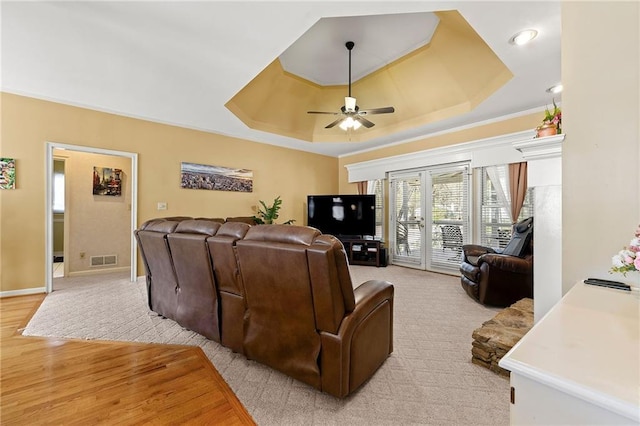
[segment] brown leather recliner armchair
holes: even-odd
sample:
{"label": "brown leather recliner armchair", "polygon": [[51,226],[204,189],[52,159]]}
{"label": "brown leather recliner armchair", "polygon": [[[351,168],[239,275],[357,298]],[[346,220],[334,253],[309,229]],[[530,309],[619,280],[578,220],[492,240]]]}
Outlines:
{"label": "brown leather recliner armchair", "polygon": [[514,231],[511,240],[503,250],[494,249],[477,245],[462,245],[463,255],[460,267],[461,274],[461,284],[466,293],[481,304],[500,307],[506,307],[523,298],[533,298],[533,218],[528,218],[514,225]]}
{"label": "brown leather recliner armchair", "polygon": [[389,282],[374,280],[365,282],[353,290],[346,254],[340,241],[313,228],[287,225],[259,225],[251,228],[242,240],[237,241],[237,252],[240,270],[244,285],[247,311],[244,316],[244,352],[246,356],[337,397],[344,397],[362,385],[382,364],[393,350],[392,334],[393,326],[393,287]]}

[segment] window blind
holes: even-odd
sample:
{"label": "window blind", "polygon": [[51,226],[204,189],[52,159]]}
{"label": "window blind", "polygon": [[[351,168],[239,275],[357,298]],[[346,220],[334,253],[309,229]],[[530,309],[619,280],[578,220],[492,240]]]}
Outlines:
{"label": "window blind", "polygon": [[[492,174],[488,172],[489,167],[483,167],[481,171],[481,203],[480,228],[480,244],[486,246],[494,248],[504,248],[511,238],[512,224],[510,219],[509,206],[504,204],[503,197],[495,187],[500,184],[504,190],[506,201],[510,203],[508,176],[508,165],[501,165],[499,166],[491,166],[495,168]],[[517,221],[533,216],[533,189],[528,187],[523,206]]]}

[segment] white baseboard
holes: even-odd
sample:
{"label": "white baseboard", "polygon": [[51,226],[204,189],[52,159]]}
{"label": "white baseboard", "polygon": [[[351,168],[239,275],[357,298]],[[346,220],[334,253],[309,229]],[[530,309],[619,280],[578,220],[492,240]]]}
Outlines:
{"label": "white baseboard", "polygon": [[96,275],[115,272],[123,272],[132,270],[130,266],[124,267],[110,268],[96,269],[81,271],[69,272],[68,277],[80,276]]}
{"label": "white baseboard", "polygon": [[14,290],[4,291],[0,292],[0,298],[19,296],[37,294],[46,293],[46,287],[40,287],[38,288],[30,288],[26,289]]}

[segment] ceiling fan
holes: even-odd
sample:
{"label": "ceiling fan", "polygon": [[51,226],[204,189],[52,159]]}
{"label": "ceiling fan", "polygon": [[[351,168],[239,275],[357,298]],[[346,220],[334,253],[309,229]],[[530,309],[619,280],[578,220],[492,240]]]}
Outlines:
{"label": "ceiling fan", "polygon": [[393,106],[371,109],[360,109],[356,103],[356,99],[351,96],[351,52],[355,44],[353,41],[348,41],[345,45],[349,53],[349,72],[348,95],[345,99],[345,105],[340,108],[340,112],[312,111],[306,112],[309,114],[320,114],[343,115],[325,127],[327,129],[331,128],[337,125],[345,131],[349,129],[357,130],[361,126],[368,128],[372,128],[375,124],[364,117],[365,115],[393,113],[395,110]]}

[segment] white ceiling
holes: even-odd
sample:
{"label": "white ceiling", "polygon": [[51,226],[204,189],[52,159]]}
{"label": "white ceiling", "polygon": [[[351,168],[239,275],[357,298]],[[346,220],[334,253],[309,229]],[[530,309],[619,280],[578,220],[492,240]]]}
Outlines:
{"label": "white ceiling", "polygon": [[[353,0],[347,2],[262,1],[250,2],[1,2],[1,87],[4,91],[281,146],[335,156],[402,142],[449,129],[543,107],[551,102],[551,96],[544,90],[560,80],[560,2],[487,2],[483,1],[399,2],[368,2]],[[334,17],[416,13],[457,9],[512,72],[515,77],[474,110],[463,115],[367,142],[312,143],[250,129],[223,105],[322,18]],[[540,31],[537,39],[529,45],[517,47],[507,42],[513,34],[527,27]],[[356,38],[359,34],[332,34],[346,58],[345,40]],[[361,50],[378,54],[386,49],[382,41]],[[393,29],[393,37],[402,37],[401,29]],[[380,35],[389,34],[389,28],[379,28]]]}
{"label": "white ceiling", "polygon": [[345,42],[354,41],[355,45],[351,52],[352,58],[351,73],[353,82],[392,62],[426,44],[430,41],[439,21],[435,13],[391,14],[369,16],[322,18],[289,47],[279,58],[284,70],[321,85],[343,85],[348,84],[349,57]]}

